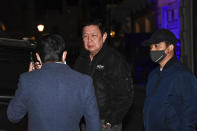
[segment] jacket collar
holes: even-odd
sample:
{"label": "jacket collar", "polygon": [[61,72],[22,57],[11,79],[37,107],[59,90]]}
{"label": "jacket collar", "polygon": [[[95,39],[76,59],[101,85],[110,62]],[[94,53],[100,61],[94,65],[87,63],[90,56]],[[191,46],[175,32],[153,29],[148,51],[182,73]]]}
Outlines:
{"label": "jacket collar", "polygon": [[43,64],[42,68],[40,69],[46,69],[55,68],[57,69],[62,68],[66,68],[64,67],[69,68],[69,66],[67,64],[61,63],[50,62],[50,63]]}
{"label": "jacket collar", "polygon": [[174,65],[178,63],[179,63],[176,57],[177,56],[175,56],[171,58],[165,65],[162,71],[160,71],[160,66],[158,66],[155,70],[156,74],[157,74],[161,77],[169,75],[171,75],[172,71],[173,69],[174,71]]}
{"label": "jacket collar", "polygon": [[164,70],[168,69],[170,67],[175,63],[179,61],[177,60],[176,56],[173,56],[165,65],[163,69]]}
{"label": "jacket collar", "polygon": [[93,61],[97,60],[99,58],[103,58],[105,53],[105,51],[107,47],[105,43],[104,42],[103,46],[98,53],[94,56]]}

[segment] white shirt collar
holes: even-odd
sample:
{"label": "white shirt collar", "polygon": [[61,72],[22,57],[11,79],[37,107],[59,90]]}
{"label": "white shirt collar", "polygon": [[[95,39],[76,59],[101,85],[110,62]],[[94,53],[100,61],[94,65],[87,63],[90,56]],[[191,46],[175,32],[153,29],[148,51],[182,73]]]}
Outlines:
{"label": "white shirt collar", "polygon": [[62,62],[57,62],[55,63],[66,64],[66,61]]}

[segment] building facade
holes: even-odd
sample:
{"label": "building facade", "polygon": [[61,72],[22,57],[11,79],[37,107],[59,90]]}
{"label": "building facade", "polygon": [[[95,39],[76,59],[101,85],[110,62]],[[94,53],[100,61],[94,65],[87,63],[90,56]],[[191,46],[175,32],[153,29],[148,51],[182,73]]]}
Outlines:
{"label": "building facade", "polygon": [[177,44],[176,53],[178,59],[180,59],[181,55],[181,50],[180,33],[180,17],[179,12],[180,4],[180,0],[158,0],[157,5],[157,14],[156,12],[157,20],[157,24],[158,28],[163,28],[168,29],[174,33],[178,40]]}

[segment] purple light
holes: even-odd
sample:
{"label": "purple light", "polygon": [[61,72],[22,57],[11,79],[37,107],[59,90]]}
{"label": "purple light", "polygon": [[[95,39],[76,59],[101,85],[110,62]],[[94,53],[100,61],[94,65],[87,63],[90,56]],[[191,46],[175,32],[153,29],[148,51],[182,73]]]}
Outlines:
{"label": "purple light", "polygon": [[[180,18],[179,14],[180,0],[175,0],[177,1],[173,1],[173,4],[169,2],[168,1],[168,5],[163,5],[165,6],[161,7],[160,12],[161,10],[161,14],[158,14],[157,18],[158,28],[164,28],[168,29],[174,33],[178,40],[176,49],[176,55],[179,61],[181,54],[181,46],[179,32],[180,34]],[[167,0],[162,0],[165,1]]]}
{"label": "purple light", "polygon": [[180,60],[181,52],[181,44],[179,40],[176,45],[177,46],[176,49],[176,55],[178,60]]}

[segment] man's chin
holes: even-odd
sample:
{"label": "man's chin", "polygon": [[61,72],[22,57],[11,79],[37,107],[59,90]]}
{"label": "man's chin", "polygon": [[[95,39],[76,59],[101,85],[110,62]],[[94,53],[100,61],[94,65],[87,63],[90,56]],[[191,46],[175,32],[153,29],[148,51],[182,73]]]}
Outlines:
{"label": "man's chin", "polygon": [[86,49],[90,52],[94,52],[96,51],[92,48],[91,48]]}

